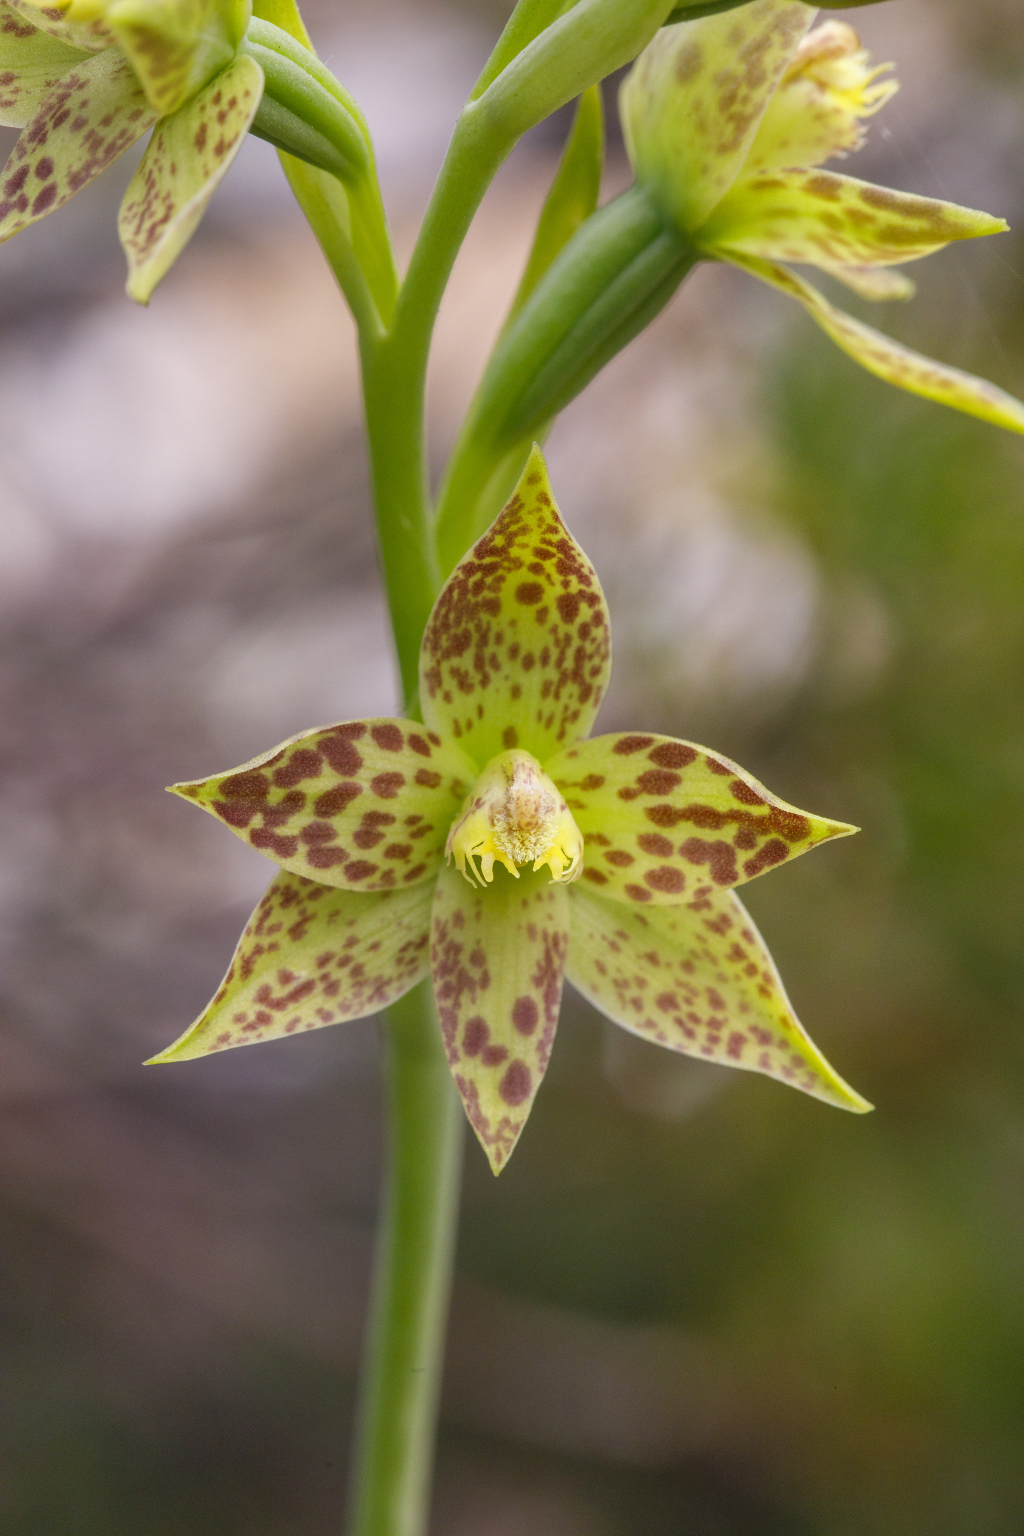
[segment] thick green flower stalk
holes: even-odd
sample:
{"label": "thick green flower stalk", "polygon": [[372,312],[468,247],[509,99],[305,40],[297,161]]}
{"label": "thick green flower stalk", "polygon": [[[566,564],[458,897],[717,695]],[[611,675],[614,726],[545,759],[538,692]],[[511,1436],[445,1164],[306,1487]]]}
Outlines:
{"label": "thick green flower stalk", "polygon": [[862,1112],[870,1107],[835,1074],[797,1022],[767,951],[733,888],[853,828],[804,813],[778,799],[736,764],[688,741],[641,733],[589,738],[610,674],[610,621],[596,572],[561,520],[536,449],[517,491],[494,525],[458,565],[438,598],[425,633],[420,660],[422,725],[385,718],[350,721],[306,732],[225,774],[174,787],[282,867],[247,927],[221,989],[194,1025],[154,1062],[174,1062],[364,1016],[397,999],[430,973],[445,1050],[468,1117],[496,1173],[505,1165],[525,1122],[551,1056],[565,976],[612,1020],[659,1045],[704,1059],[767,1074],[839,1107]]}

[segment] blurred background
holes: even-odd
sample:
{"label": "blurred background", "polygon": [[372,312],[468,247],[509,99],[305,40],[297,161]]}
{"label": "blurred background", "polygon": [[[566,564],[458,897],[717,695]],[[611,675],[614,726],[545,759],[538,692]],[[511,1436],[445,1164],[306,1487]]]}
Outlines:
{"label": "blurred background", "polygon": [[[606,583],[618,649],[603,728],[643,726],[701,740],[738,758],[786,799],[861,825],[863,833],[748,888],[749,900],[813,1037],[878,1111],[860,1121],[762,1080],[659,1053],[568,997],[550,1072],[516,1156],[497,1184],[470,1144],[438,1470],[434,1536],[1022,1536],[1024,1519],[1024,446],[1016,439],[900,394],[857,370],[784,298],[725,268],[701,268],[656,323],[564,414],[549,443],[562,510]],[[130,156],[73,203],[0,250],[0,1474],[0,1530],[13,1536],[322,1536],[338,1530],[380,1172],[378,1031],[374,1020],[154,1072],[139,1066],[203,1007],[271,870],[259,856],[162,791],[165,783],[229,767],[299,728],[397,705],[370,523],[351,328],[267,145],[250,139],[193,243],[146,312],[126,300],[114,222]],[[897,0],[846,16],[905,81],[852,170],[866,178],[991,210],[1024,229],[1024,35],[1017,0]],[[323,0],[308,13],[320,50],[367,110],[398,241],[407,249],[456,113],[509,5]],[[519,273],[566,122],[533,134],[500,175],[466,245],[439,331],[430,402],[439,467]],[[902,340],[1024,393],[1024,246],[1016,233],[919,263],[920,298],[869,317]],[[627,178],[616,141],[607,188]]]}

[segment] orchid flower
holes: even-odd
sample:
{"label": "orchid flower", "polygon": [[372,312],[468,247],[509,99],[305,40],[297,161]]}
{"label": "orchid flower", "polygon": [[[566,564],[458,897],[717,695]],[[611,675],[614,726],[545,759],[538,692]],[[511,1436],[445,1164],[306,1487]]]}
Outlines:
{"label": "orchid flower", "polygon": [[767,950],[733,888],[854,827],[795,810],[727,758],[685,741],[645,732],[588,737],[610,673],[609,615],[594,568],[561,521],[536,447],[515,493],[494,524],[458,564],[436,601],[423,637],[420,661],[420,722],[386,718],[353,720],[302,733],[228,773],[173,786],[282,868],[255,910],[217,995],[189,1030],[153,1061],[174,1062],[365,1016],[387,1006],[430,973],[447,1057],[469,1118],[496,1173],[505,1164],[525,1122],[551,1054],[565,976],[604,1014],[636,1034],[684,1054],[767,1074],[839,1107],[862,1113],[871,1107],[831,1069],[797,1021]]}
{"label": "orchid flower", "polygon": [[155,131],[123,200],[118,227],[129,262],[128,294],[144,304],[192,235],[211,196],[240,147],[260,104],[265,76],[256,60],[238,52],[251,12],[251,0],[69,0],[44,8],[25,0],[0,0],[0,123],[23,129],[0,177],[0,240],[5,240],[69,200],[155,124]]}
{"label": "orchid flower", "polygon": [[1024,405],[989,383],[916,354],[839,310],[784,262],[816,266],[871,301],[910,297],[914,286],[892,266],[930,254],[952,241],[1005,231],[1005,221],[950,203],[903,193],[820,169],[824,161],[861,147],[865,123],[897,90],[897,82],[880,78],[891,66],[872,67],[852,27],[835,19],[810,32],[815,9],[796,0],[756,0],[741,9],[663,28],[640,57],[621,89],[621,110],[627,145],[639,184],[648,188],[665,215],[705,256],[731,263],[797,299],[835,343],[869,371],[899,387],[1018,432],[1024,432]]}

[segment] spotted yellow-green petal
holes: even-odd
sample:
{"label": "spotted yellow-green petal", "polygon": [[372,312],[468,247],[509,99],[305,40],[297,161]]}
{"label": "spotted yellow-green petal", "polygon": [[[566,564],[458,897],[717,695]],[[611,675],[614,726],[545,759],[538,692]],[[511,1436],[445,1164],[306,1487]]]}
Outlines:
{"label": "spotted yellow-green petal", "polygon": [[0,176],[0,242],[66,203],[152,126],[155,115],[127,62],[119,52],[112,49],[86,58],[74,66],[44,98],[35,114],[25,126]]}
{"label": "spotted yellow-green petal", "polygon": [[435,875],[449,830],[476,775],[473,765],[457,750],[426,729],[407,721],[374,718],[341,723],[302,733],[228,773],[171,787],[173,791],[213,814],[241,838],[283,868],[334,887],[362,892],[407,888]]}
{"label": "spotted yellow-green petal", "polygon": [[891,267],[854,266],[842,264],[830,264],[820,260],[817,266],[861,297],[872,302],[905,301],[912,299],[916,292],[916,284],[903,273]]}
{"label": "spotted yellow-green petal", "polygon": [[753,258],[734,256],[732,262],[799,301],[826,333],[845,352],[868,371],[899,388],[1017,433],[1024,433],[1024,403],[985,380],[918,354],[833,307],[817,290],[785,267]]}
{"label": "spotted yellow-green petal", "polygon": [[866,139],[864,120],[878,112],[899,88],[897,80],[883,77],[892,67],[889,63],[873,67],[852,26],[833,18],[807,34],[793,56],[761,122],[746,161],[745,172],[818,165],[829,158],[858,150]]}
{"label": "spotted yellow-green petal", "polygon": [[564,886],[552,883],[548,874],[523,871],[517,881],[499,867],[486,889],[469,885],[454,868],[442,867],[435,890],[431,938],[431,967],[439,1020],[450,1066],[469,1118],[496,1174],[504,1166],[524,1125],[548,1063],[558,1018],[569,933],[568,891]]}
{"label": "spotted yellow-green petal", "polygon": [[628,150],[639,181],[652,190],[666,213],[686,234],[698,227],[725,194],[742,169],[770,99],[812,21],[814,9],[793,0],[755,0],[741,9],[662,29],[640,56],[621,89],[620,110]]}
{"label": "spotted yellow-green petal", "polygon": [[36,27],[6,0],[0,0],[0,125],[20,128],[33,117],[46,94],[61,80],[66,73],[86,56],[80,49],[71,47]]}
{"label": "spotted yellow-green petal", "polygon": [[895,264],[924,257],[953,241],[1005,232],[1005,220],[951,203],[899,192],[825,170],[779,170],[739,181],[693,238],[701,248],[729,258],[736,253],[774,260],[813,264],[867,266]]}
{"label": "spotted yellow-green petal", "polygon": [[840,1078],[807,1036],[794,1012],[766,946],[734,892],[717,892],[695,905],[634,911],[577,886],[570,894],[571,931],[567,977],[585,997],[612,1020],[645,1039],[690,1056],[770,1076],[837,1107],[862,1114],[873,1107]]}
{"label": "spotted yellow-green petal", "polygon": [[356,895],[282,871],[275,877],[247,924],[223,982],[206,1009],[178,1040],[152,1059],[149,1065],[179,1061],[364,1017],[394,1002],[428,973],[431,885],[419,885],[403,891]]}
{"label": "spotted yellow-green petal", "polygon": [[89,8],[86,14],[79,13],[76,17],[69,16],[67,6],[38,6],[31,0],[7,0],[8,4],[29,22],[55,39],[87,53],[99,52],[111,46],[115,39],[106,24],[102,5]]}
{"label": "spotted yellow-green petal", "polygon": [[679,905],[707,897],[715,891],[741,884],[829,839],[853,833],[854,827],[805,813],[779,799],[737,764],[694,744],[659,735],[616,734],[591,739],[565,751],[546,765],[548,774],[562,794],[584,838],[583,881],[606,897],[635,906]]}
{"label": "spotted yellow-green petal", "polygon": [[131,62],[154,108],[162,116],[174,112],[231,63],[251,17],[251,0],[109,0],[105,19]]}
{"label": "spotted yellow-green petal", "polygon": [[242,54],[190,102],[159,122],[121,205],[118,231],[130,266],[126,292],[138,302],[145,303],[194,233],[212,195],[243,143],[262,96],[263,72],[256,62]]}
{"label": "spotted yellow-green petal", "polygon": [[521,747],[540,761],[589,732],[606,689],[610,668],[609,615],[596,572],[559,517],[540,450],[535,446],[514,494],[491,527],[460,561],[437,599],[424,634],[420,660],[420,703],[426,723],[445,738],[454,738],[481,766],[502,751]]}

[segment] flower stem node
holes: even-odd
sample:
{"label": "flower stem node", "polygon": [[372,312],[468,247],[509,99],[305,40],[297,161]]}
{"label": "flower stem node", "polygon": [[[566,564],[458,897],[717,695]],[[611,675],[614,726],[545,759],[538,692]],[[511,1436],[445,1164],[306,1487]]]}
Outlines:
{"label": "flower stem node", "polygon": [[501,864],[517,879],[519,865],[531,862],[534,873],[548,866],[554,883],[567,884],[577,879],[582,869],[583,838],[563,797],[530,753],[515,748],[494,758],[486,766],[449,833],[445,851],[448,863],[454,855],[456,866],[470,884],[490,885],[495,861]]}

